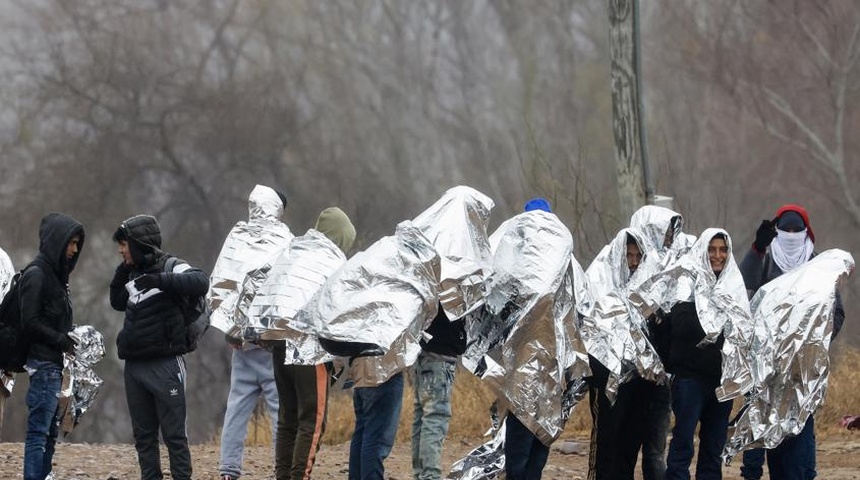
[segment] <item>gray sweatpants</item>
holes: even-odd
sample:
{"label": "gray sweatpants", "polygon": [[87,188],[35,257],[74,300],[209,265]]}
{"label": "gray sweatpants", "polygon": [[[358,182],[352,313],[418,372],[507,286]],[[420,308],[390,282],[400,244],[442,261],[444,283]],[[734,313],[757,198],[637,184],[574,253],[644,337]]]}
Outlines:
{"label": "gray sweatpants", "polygon": [[263,348],[247,345],[242,349],[233,351],[231,370],[231,385],[222,429],[221,444],[221,458],[219,470],[222,475],[227,474],[237,478],[241,475],[244,447],[249,421],[260,396],[264,397],[271,420],[273,444],[275,437],[279,402],[277,389],[275,384],[271,353]]}
{"label": "gray sweatpants", "polygon": [[186,400],[185,393],[186,375],[184,359],[180,356],[145,360],[126,360],[124,373],[127,400],[141,473],[141,480],[159,480],[163,478],[160,461],[158,439],[159,430],[168,450],[171,478],[178,480],[190,480],[192,473],[191,457],[186,432]]}

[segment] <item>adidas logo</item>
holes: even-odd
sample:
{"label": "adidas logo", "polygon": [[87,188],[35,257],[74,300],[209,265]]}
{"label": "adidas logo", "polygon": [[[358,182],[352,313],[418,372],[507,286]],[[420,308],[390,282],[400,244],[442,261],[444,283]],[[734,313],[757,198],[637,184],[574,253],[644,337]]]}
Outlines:
{"label": "adidas logo", "polygon": [[171,388],[169,392],[170,396],[178,396],[178,389],[174,388]]}

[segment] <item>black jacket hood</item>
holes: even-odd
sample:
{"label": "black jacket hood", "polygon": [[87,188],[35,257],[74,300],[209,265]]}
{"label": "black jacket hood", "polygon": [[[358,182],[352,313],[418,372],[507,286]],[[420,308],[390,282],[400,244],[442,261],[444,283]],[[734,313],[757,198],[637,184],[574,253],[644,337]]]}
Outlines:
{"label": "black jacket hood", "polygon": [[[40,238],[39,252],[51,267],[57,276],[65,282],[74,268],[84,246],[85,234],[82,224],[70,216],[60,213],[48,213],[41,221],[39,234]],[[66,259],[65,254],[68,243],[75,234],[79,236],[78,252],[70,259]]]}

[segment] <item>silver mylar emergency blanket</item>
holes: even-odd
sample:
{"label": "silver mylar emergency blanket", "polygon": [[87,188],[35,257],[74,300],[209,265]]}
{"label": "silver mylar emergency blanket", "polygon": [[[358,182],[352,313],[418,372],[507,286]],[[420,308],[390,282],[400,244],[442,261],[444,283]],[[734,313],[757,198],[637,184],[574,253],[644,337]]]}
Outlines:
{"label": "silver mylar emergency blanket", "polygon": [[493,272],[488,280],[488,291],[485,308],[467,317],[468,347],[461,360],[465,367],[485,381],[498,397],[500,406],[507,408],[547,446],[561,433],[568,413],[563,411],[563,397],[569,386],[590,374],[587,357],[578,334],[574,293],[574,269],[572,260],[573,240],[570,232],[554,214],[541,211],[530,211],[518,215],[507,221],[491,236],[490,243],[494,245]]}
{"label": "silver mylar emergency blanket", "polygon": [[9,256],[1,247],[0,249],[0,299],[2,299],[11,286],[11,281],[16,272]]}
{"label": "silver mylar emergency blanket", "polygon": [[[652,260],[658,254],[636,229],[626,228],[620,231],[613,240],[600,251],[586,271],[594,300],[592,308],[585,314],[580,332],[588,352],[610,371],[605,393],[613,403],[620,384],[632,377],[634,370],[640,377],[663,384],[668,380],[661,361],[646,335],[647,327],[641,312],[629,303],[628,292],[657,272],[652,268],[658,264]],[[631,275],[626,257],[628,234],[637,242],[643,255],[639,268]]]}
{"label": "silver mylar emergency blanket", "polygon": [[373,378],[352,374],[357,386],[373,386],[384,382],[403,367],[413,364],[420,350],[418,344],[423,331],[437,314],[440,259],[429,240],[409,221],[398,224],[395,235],[382,238],[367,249],[355,255],[331,275],[306,305],[300,309],[295,318],[298,324],[313,325],[318,338],[332,343],[373,345],[382,353],[394,352],[375,370]]}
{"label": "silver mylar emergency blanket", "polygon": [[[656,261],[661,269],[666,267],[688,252],[695,241],[695,237],[682,233],[683,223],[683,217],[678,213],[668,208],[651,205],[647,205],[640,208],[631,216],[630,227],[640,232],[643,236],[648,250],[657,250],[658,256],[652,255],[651,261]],[[667,234],[670,230],[672,243],[668,247],[664,246]]]}
{"label": "silver mylar emergency blanket", "polygon": [[[0,302],[10,287],[11,281],[16,272],[10,258],[2,248],[0,248]],[[10,395],[14,386],[15,373],[7,373],[0,369],[0,382],[2,382],[2,387],[5,391]]]}
{"label": "silver mylar emergency blanket", "polygon": [[[330,275],[346,262],[346,256],[331,240],[317,230],[311,229],[304,235],[293,239],[288,248],[281,251],[271,264],[265,279],[255,290],[253,284],[246,284],[242,291],[240,306],[247,303],[247,308],[239,308],[248,312],[245,323],[241,324],[247,340],[250,335],[263,340],[282,340],[286,342],[286,364],[312,365],[328,361],[333,358],[323,350],[314,333],[314,325],[299,322],[296,315],[300,308],[305,306]],[[246,281],[255,276],[253,272]]]}
{"label": "silver mylar emergency blanket", "polygon": [[93,371],[93,366],[101,360],[105,354],[104,340],[102,334],[90,326],[84,325],[75,327],[69,334],[77,343],[74,356],[64,355],[64,363],[62,387],[60,392],[61,428],[64,433],[68,434],[79,422],[81,417],[92,405],[103,382],[101,378]]}
{"label": "silver mylar emergency blanket", "polygon": [[[730,400],[752,389],[752,375],[749,361],[752,335],[752,325],[749,303],[744,282],[733,256],[731,240],[727,232],[717,228],[709,228],[704,231],[688,252],[665,270],[648,279],[630,293],[631,303],[641,311],[646,318],[659,309],[668,313],[677,302],[695,302],[697,315],[705,334],[702,344],[714,343],[722,332],[725,339],[722,349],[722,372],[721,385],[715,393],[720,401]],[[708,255],[708,244],[716,234],[724,234],[729,251],[722,273],[717,277],[712,270]]]}
{"label": "silver mylar emergency blanket", "polygon": [[464,458],[455,462],[446,478],[450,480],[481,480],[498,478],[505,473],[505,459],[504,446],[506,431],[506,426],[503,422],[500,427],[494,433],[493,438],[469,452]]}
{"label": "silver mylar emergency blanket", "polygon": [[[225,240],[211,275],[208,299],[211,310],[210,324],[236,338],[242,338],[242,332],[235,324],[240,292],[248,272],[258,272],[250,282],[255,286],[259,285],[268,270],[265,266],[280,251],[287,248],[293,236],[288,227],[279,220],[284,207],[276,192],[268,187],[256,185],[249,197],[249,222],[240,221],[232,229]],[[247,312],[239,312],[239,315],[247,316]]]}
{"label": "silver mylar emergency blanket", "polygon": [[458,186],[448,190],[439,200],[413,220],[413,225],[420,230],[430,241],[440,256],[441,270],[439,300],[449,320],[458,319],[480,306],[484,299],[482,288],[491,268],[491,254],[487,234],[487,226],[491,209],[495,204],[489,197],[467,186]]}
{"label": "silver mylar emergency blanket", "polygon": [[761,287],[751,301],[755,330],[752,356],[754,363],[755,388],[746,400],[744,409],[729,430],[729,437],[722,456],[727,462],[740,451],[756,447],[773,448],[788,436],[799,434],[808,419],[824,401],[830,372],[829,349],[832,335],[836,288],[840,280],[848,276],[853,270],[855,263],[851,253],[838,249],[832,249],[824,252],[799,267],[772,280]]}

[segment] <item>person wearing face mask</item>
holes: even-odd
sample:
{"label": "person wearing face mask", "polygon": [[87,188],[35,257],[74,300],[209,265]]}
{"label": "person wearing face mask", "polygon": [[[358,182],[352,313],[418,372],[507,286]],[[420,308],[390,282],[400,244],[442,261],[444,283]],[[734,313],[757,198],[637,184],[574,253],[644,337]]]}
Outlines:
{"label": "person wearing face mask", "polygon": [[[814,247],[815,235],[810,224],[808,213],[801,205],[787,204],[779,207],[773,220],[763,220],[757,230],[753,244],[740,265],[741,270],[748,293],[751,297],[765,284],[776,278],[801,266],[815,256]],[[802,431],[796,436],[787,438],[775,448],[767,451],[761,448],[744,451],[741,475],[746,480],[757,480],[762,477],[766,451],[769,472],[772,479],[809,480],[816,477],[814,418],[810,415]],[[837,291],[833,320],[833,338],[838,333],[844,321],[844,311],[839,293]]]}

